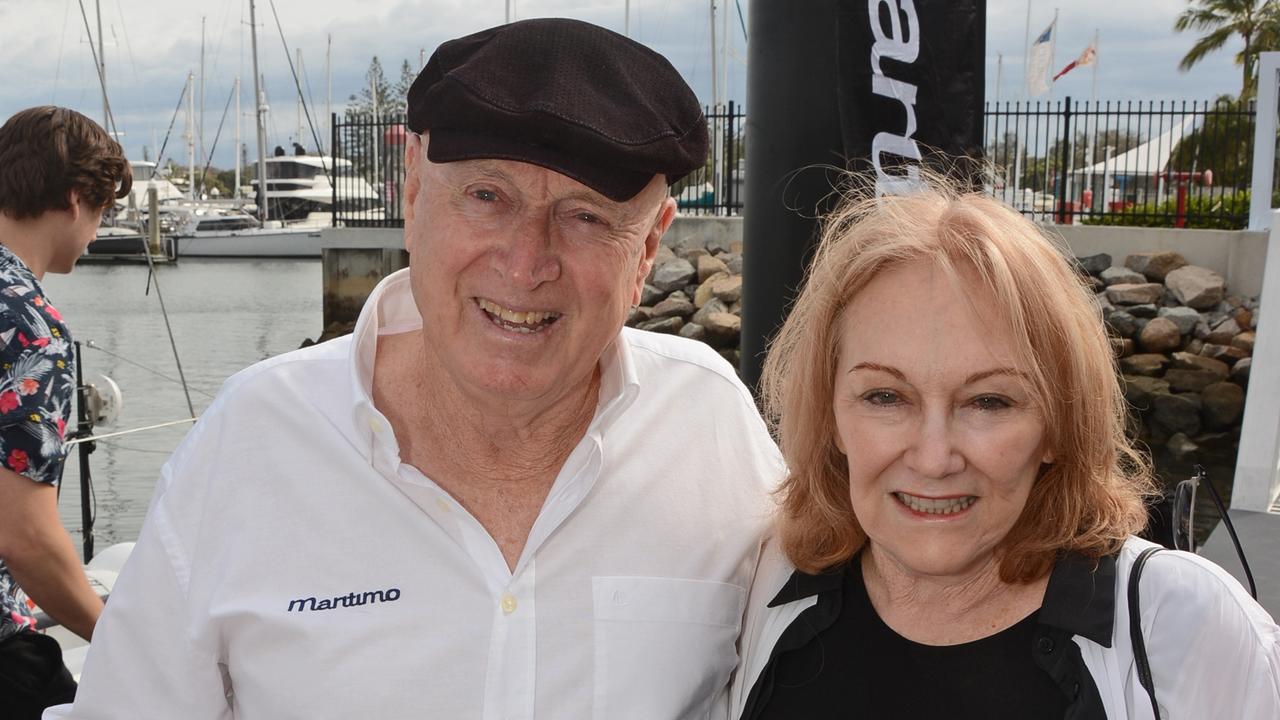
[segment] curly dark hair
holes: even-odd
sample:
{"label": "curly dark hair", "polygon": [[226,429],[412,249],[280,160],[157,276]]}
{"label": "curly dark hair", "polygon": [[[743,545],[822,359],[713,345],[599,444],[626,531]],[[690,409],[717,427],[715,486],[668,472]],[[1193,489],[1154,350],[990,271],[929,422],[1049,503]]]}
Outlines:
{"label": "curly dark hair", "polygon": [[37,217],[50,210],[67,210],[70,206],[70,193],[73,189],[81,201],[94,209],[111,207],[115,199],[127,197],[132,185],[131,169],[120,145],[105,132],[101,126],[82,114],[70,109],[53,106],[38,106],[15,113],[0,129],[0,212],[18,220]]}

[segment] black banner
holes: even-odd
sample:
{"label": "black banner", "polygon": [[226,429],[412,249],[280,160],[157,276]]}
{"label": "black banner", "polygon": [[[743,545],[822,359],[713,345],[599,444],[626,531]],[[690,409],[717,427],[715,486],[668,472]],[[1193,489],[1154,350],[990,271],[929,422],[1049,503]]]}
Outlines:
{"label": "black banner", "polygon": [[980,158],[982,151],[985,45],[985,0],[840,0],[838,7],[839,79],[838,97],[843,148],[850,168],[874,173],[879,194],[895,194],[909,188],[921,162],[941,170],[972,172],[974,163],[956,163],[956,158]]}

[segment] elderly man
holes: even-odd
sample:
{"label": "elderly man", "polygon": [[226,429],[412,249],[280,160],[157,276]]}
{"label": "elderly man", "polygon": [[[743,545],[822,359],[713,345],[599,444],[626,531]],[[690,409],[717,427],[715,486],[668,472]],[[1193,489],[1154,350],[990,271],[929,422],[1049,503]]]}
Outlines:
{"label": "elderly man", "polygon": [[613,32],[571,20],[529,20],[447,42],[438,49],[410,90],[405,219],[410,268],[386,278],[369,298],[352,336],[269,360],[234,376],[164,469],[148,519],[99,625],[75,706],[61,716],[86,718],[283,718],[287,717],[644,719],[720,717],[770,489],[782,465],[749,394],[726,363],[705,345],[623,328],[675,213],[666,186],[704,162],[706,123],[690,90],[663,57]]}

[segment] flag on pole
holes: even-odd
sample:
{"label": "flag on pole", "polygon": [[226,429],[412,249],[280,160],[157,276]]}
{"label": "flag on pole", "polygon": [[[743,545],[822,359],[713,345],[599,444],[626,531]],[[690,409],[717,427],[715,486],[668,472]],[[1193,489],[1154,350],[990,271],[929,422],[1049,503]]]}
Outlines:
{"label": "flag on pole", "polygon": [[1047,92],[1051,86],[1048,78],[1053,54],[1054,34],[1056,23],[1056,18],[1043,33],[1039,35],[1032,45],[1027,59],[1026,70],[1027,93],[1031,97],[1037,97]]}
{"label": "flag on pole", "polygon": [[1097,51],[1095,39],[1081,54],[1081,55],[1066,66],[1053,77],[1053,81],[1055,81],[1072,70],[1078,67],[1083,67],[1091,65],[1095,62]]}

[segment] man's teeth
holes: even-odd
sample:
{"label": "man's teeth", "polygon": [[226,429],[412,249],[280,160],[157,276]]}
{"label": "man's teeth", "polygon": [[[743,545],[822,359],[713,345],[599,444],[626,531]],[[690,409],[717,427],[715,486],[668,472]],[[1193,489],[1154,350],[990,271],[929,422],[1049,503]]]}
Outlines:
{"label": "man's teeth", "polygon": [[973,504],[977,498],[973,496],[939,499],[923,498],[896,491],[895,497],[906,506],[917,512],[930,514],[945,515],[953,514],[963,511]]}
{"label": "man's teeth", "polygon": [[507,326],[528,326],[524,328],[516,327],[512,329],[529,330],[550,320],[557,318],[560,314],[553,312],[546,312],[536,311],[524,312],[510,310],[485,299],[479,299],[478,303],[481,308],[493,317],[502,321]]}

